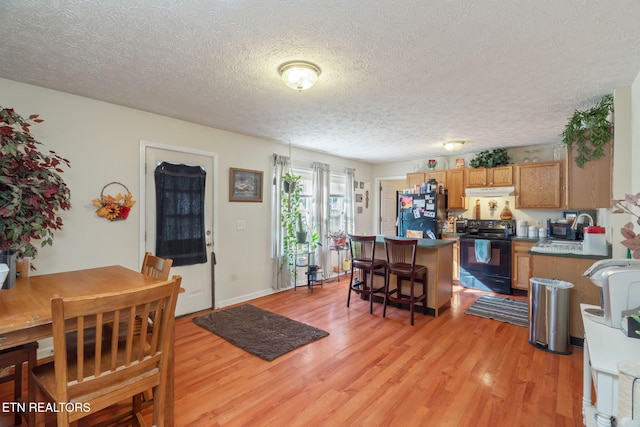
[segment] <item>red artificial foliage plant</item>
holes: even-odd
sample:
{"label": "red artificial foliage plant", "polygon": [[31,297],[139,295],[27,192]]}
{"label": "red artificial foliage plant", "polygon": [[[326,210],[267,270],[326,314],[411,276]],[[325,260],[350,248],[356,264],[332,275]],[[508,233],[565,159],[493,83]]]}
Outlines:
{"label": "red artificial foliage plant", "polygon": [[38,146],[42,144],[35,139],[30,130],[32,123],[42,123],[37,114],[24,119],[12,109],[0,107],[0,251],[17,251],[20,256],[35,257],[38,253],[33,241],[40,241],[40,247],[53,244],[53,232],[62,228],[63,222],[57,211],[70,209],[70,191],[60,175],[63,166],[69,167],[69,161],[52,151],[47,154],[40,152]]}

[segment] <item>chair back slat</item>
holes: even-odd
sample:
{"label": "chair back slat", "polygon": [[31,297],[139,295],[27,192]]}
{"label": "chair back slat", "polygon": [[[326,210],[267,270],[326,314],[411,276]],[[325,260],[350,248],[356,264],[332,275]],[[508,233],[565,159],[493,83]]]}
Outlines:
{"label": "chair back slat", "polygon": [[168,280],[173,260],[171,259],[158,257],[154,255],[150,252],[146,252],[142,265],[141,269],[141,273],[147,276],[155,279],[164,280]]}
{"label": "chair back slat", "polygon": [[[73,397],[110,387],[121,381],[126,381],[139,375],[156,375],[158,381],[169,351],[170,341],[165,338],[173,327],[175,307],[181,281],[180,276],[175,276],[172,280],[166,281],[125,292],[70,298],[55,298],[51,301],[54,337],[54,358],[57,394],[68,400]],[[147,326],[147,322],[143,322],[140,334],[134,332],[137,317],[147,318],[153,315],[154,321],[152,326]],[[65,334],[65,326],[71,320],[77,328],[78,334]],[[107,323],[112,325],[112,332],[102,339],[102,326]],[[73,343],[67,340],[76,340],[75,345],[77,349],[68,362],[66,348],[73,348]],[[96,338],[94,343],[87,342],[83,337],[93,331]],[[126,339],[120,339],[119,331],[126,331]]]}
{"label": "chair back slat", "polygon": [[384,237],[386,256],[387,263],[391,265],[400,264],[406,264],[411,266],[415,266],[416,256],[416,252],[418,240],[416,239],[399,239],[388,237]]}
{"label": "chair back slat", "polygon": [[363,236],[348,234],[348,236],[350,243],[350,252],[352,260],[358,261],[371,262],[375,257],[375,248],[376,236]]}

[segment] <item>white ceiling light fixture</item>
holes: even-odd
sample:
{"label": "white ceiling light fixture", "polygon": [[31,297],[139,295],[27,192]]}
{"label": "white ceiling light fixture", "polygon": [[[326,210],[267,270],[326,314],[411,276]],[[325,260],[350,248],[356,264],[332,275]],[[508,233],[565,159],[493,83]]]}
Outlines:
{"label": "white ceiling light fixture", "polygon": [[300,61],[284,63],[279,69],[283,82],[289,87],[295,90],[302,91],[311,88],[316,82],[321,72],[319,67],[308,62]]}
{"label": "white ceiling light fixture", "polygon": [[465,142],[466,141],[458,140],[455,140],[451,141],[447,141],[443,143],[444,148],[448,151],[457,151],[461,149]]}

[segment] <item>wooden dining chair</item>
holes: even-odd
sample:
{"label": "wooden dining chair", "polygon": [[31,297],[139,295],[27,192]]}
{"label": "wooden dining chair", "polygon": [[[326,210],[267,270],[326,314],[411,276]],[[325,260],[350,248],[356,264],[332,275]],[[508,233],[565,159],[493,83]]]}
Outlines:
{"label": "wooden dining chair", "polygon": [[[364,295],[368,296],[370,307],[370,313],[373,314],[373,294],[385,291],[385,285],[378,288],[374,288],[374,275],[378,274],[382,276],[386,279],[386,261],[383,259],[375,259],[376,240],[376,236],[361,236],[348,234],[351,259],[349,290],[347,305],[348,308],[350,304],[350,299],[352,291],[360,295]],[[355,275],[356,269],[363,270],[363,280],[356,280]]]}
{"label": "wooden dining chair", "polygon": [[155,279],[164,280],[168,280],[173,260],[168,258],[164,258],[158,257],[154,255],[150,252],[146,252],[144,258],[141,268],[141,272],[142,274]]}
{"label": "wooden dining chair", "polygon": [[[13,367],[13,371],[7,375],[0,377],[0,384],[11,381],[14,382],[14,401],[21,405],[27,405],[34,400],[35,391],[33,382],[28,380],[28,393],[26,402],[22,397],[23,389],[23,364],[27,362],[29,369],[37,365],[37,354],[38,342],[32,342],[22,345],[6,349],[0,350],[0,369]],[[34,426],[35,416],[34,411],[23,411],[20,409],[14,413],[14,425],[21,425],[23,414],[27,419],[29,426]]]}
{"label": "wooden dining chair", "polygon": [[[172,342],[170,338],[174,325],[175,307],[182,277],[176,275],[170,280],[124,292],[78,297],[58,297],[51,300],[54,353],[53,361],[31,369],[30,374],[36,386],[36,398],[54,402],[59,410],[56,414],[57,426],[66,426],[70,423],[129,398],[133,399],[131,414],[133,421],[145,426],[140,407],[133,398],[151,387],[154,397],[153,425],[164,426],[164,412],[160,408],[165,400],[166,386]],[[154,313],[154,325],[150,330],[143,321],[141,335],[134,334],[135,317],[147,318]],[[97,337],[91,345],[84,345],[85,330],[92,330]],[[101,339],[104,323],[113,323],[112,336]],[[74,336],[77,341],[72,347],[76,352],[67,352],[69,338]],[[80,332],[72,335],[66,333],[66,329],[70,324]],[[44,423],[44,413],[36,413],[38,426]],[[123,329],[127,331],[126,340],[120,340],[117,332]]]}
{"label": "wooden dining chair", "polygon": [[[399,304],[409,304],[410,312],[411,325],[414,325],[414,305],[418,302],[422,301],[423,305],[423,313],[427,315],[427,267],[416,263],[417,245],[418,239],[403,239],[388,237],[384,237],[386,255],[387,269],[385,285],[385,297],[383,305],[383,317],[386,317],[386,309],[388,301],[395,302]],[[408,295],[403,293],[402,280],[410,280]],[[391,275],[396,275],[396,288],[391,290],[389,284]],[[416,282],[420,283],[422,288],[422,293],[415,296],[415,286]]]}

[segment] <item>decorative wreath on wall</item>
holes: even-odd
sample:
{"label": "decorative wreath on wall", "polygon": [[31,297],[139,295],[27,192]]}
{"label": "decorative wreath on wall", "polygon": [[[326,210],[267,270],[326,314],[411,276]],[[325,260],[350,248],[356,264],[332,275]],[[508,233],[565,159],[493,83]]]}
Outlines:
{"label": "decorative wreath on wall", "polygon": [[[111,221],[122,220],[126,219],[136,202],[133,198],[131,193],[124,184],[117,182],[111,182],[103,187],[100,198],[92,200],[93,205],[97,206],[96,213],[99,217],[108,219]],[[105,189],[112,185],[118,185],[122,187],[126,190],[126,194],[119,193],[114,196],[107,194],[105,196]]]}

